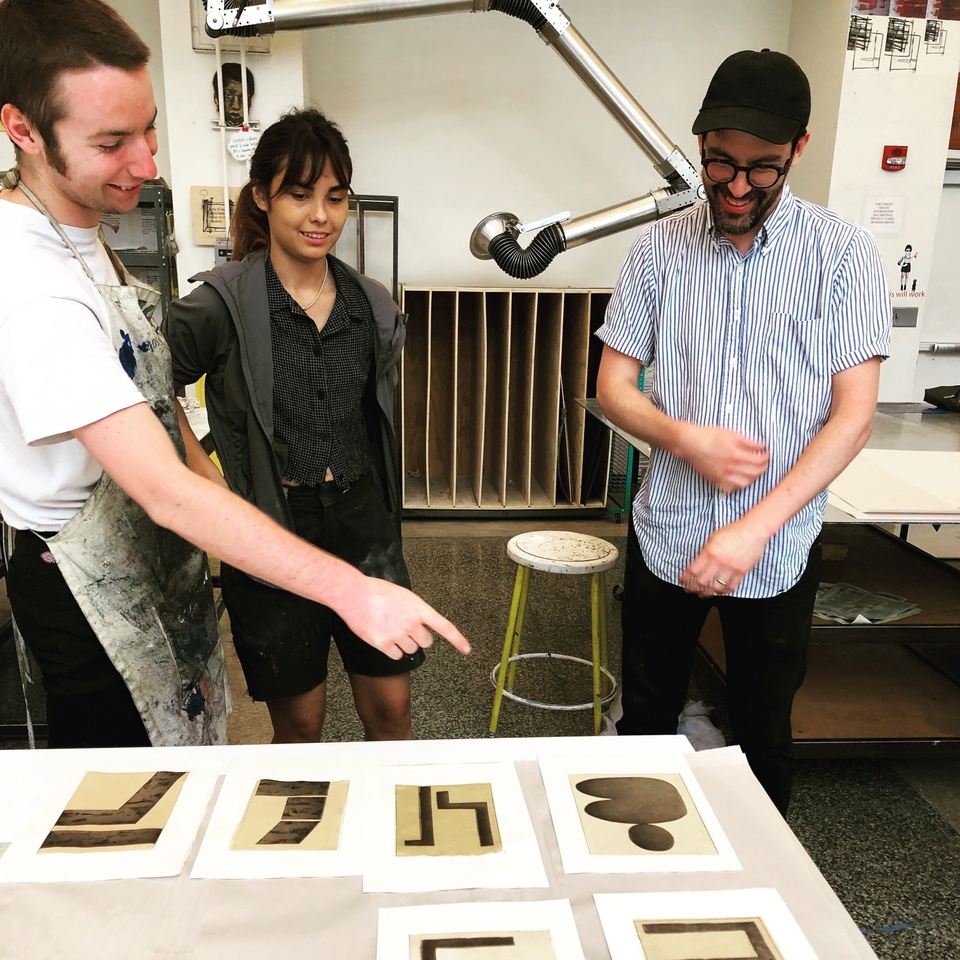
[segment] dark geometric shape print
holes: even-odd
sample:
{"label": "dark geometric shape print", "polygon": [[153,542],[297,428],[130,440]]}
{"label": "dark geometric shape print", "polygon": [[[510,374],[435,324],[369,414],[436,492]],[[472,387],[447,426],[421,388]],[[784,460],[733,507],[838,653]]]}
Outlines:
{"label": "dark geometric shape print", "polygon": [[672,848],[676,839],[669,831],[654,824],[680,820],[688,811],[682,797],[674,785],[658,778],[633,776],[635,777],[600,777],[583,780],[576,784],[576,789],[587,795],[605,798],[586,804],[585,813],[606,822],[631,824],[627,834],[634,845],[646,850],[662,852]]}

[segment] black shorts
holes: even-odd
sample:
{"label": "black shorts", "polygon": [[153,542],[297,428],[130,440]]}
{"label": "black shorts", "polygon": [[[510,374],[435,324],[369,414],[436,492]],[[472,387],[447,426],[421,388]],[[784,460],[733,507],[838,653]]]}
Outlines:
{"label": "black shorts", "polygon": [[[397,676],[412,671],[424,661],[423,649],[395,661],[357,637],[331,608],[259,582],[225,564],[221,565],[221,582],[237,654],[242,666],[251,698],[267,702],[305,694],[326,680],[331,635],[347,673],[373,677]],[[314,486],[285,488],[297,535],[353,565],[366,574],[407,587],[410,583],[397,526],[389,514],[370,472],[341,492],[333,481]]]}

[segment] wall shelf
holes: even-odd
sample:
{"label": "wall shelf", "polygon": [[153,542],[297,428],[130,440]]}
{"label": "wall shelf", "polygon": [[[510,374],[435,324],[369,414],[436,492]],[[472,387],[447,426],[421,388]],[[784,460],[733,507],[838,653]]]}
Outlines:
{"label": "wall shelf", "polygon": [[604,507],[609,466],[610,437],[574,400],[594,393],[601,343],[590,334],[601,324],[610,289],[524,289],[411,286],[402,287],[402,308],[408,316],[406,344],[401,364],[403,511],[431,511],[578,510]]}

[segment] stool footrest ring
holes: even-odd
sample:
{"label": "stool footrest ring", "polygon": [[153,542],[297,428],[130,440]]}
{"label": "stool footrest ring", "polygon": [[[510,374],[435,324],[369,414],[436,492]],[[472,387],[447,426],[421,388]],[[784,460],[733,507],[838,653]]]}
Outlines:
{"label": "stool footrest ring", "polygon": [[[502,691],[502,696],[527,706],[543,709],[562,711],[576,711],[593,709],[594,705],[593,699],[585,703],[573,704],[554,704],[530,700],[516,694],[511,690],[504,687]],[[568,655],[545,652],[519,654],[509,658],[506,665],[526,659],[551,659],[571,661],[583,664],[593,669],[593,662],[579,657]],[[609,670],[601,666],[600,670],[610,683],[610,692],[601,699],[602,706],[606,707],[613,701],[618,689],[618,683]],[[499,685],[499,672],[501,664],[497,663],[492,669],[490,675],[491,683],[496,689]]]}

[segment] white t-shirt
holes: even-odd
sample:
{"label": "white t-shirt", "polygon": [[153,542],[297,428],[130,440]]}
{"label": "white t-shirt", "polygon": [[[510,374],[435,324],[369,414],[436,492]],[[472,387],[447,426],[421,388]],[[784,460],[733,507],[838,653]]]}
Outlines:
{"label": "white t-shirt", "polygon": [[[103,471],[70,432],[144,400],[122,367],[111,342],[104,302],[75,257],[42,214],[31,208],[0,199],[0,511],[6,524],[18,529],[57,531],[80,510]],[[117,283],[116,273],[93,228],[63,228],[100,282]]]}

